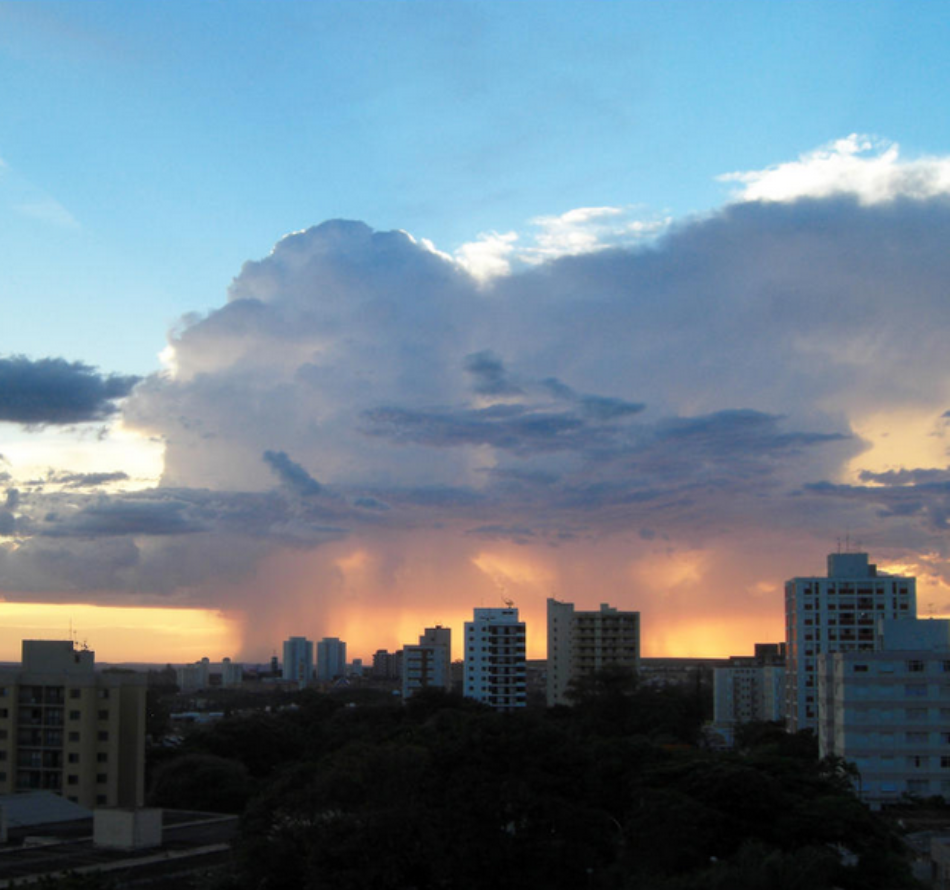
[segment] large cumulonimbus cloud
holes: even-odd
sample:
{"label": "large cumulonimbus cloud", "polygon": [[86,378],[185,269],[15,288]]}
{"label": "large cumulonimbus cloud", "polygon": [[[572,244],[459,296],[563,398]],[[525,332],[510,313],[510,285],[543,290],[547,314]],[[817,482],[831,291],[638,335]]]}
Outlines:
{"label": "large cumulonimbus cloud", "polygon": [[[304,613],[314,623],[367,604],[466,611],[479,590],[536,598],[527,607],[540,610],[544,594],[641,607],[653,622],[729,613],[780,614],[780,602],[760,593],[788,575],[816,570],[837,535],[847,530],[883,558],[915,558],[920,569],[941,574],[949,516],[946,466],[861,466],[869,445],[856,430],[908,409],[933,420],[933,435],[943,437],[950,398],[950,299],[950,203],[941,189],[908,197],[893,188],[874,200],[824,187],[796,200],[738,200],[713,215],[676,224],[656,241],[556,258],[493,277],[471,275],[465,265],[402,232],[376,232],[363,223],[335,221],[283,238],[265,259],[244,264],[223,307],[188,322],[173,340],[173,367],[138,384],[123,408],[125,423],[166,442],[162,487],[139,493],[32,488],[0,515],[0,533],[17,533],[19,548],[0,554],[0,585],[9,590],[66,590],[69,584],[245,609],[253,614],[259,648],[280,638],[282,616]],[[763,191],[772,180],[738,179]]]}

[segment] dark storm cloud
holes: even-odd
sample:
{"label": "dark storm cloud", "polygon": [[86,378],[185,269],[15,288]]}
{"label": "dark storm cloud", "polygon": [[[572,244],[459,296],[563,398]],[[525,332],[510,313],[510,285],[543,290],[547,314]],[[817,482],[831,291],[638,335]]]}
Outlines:
{"label": "dark storm cloud", "polygon": [[101,375],[91,366],[78,362],[71,363],[59,358],[48,358],[33,361],[24,356],[0,357],[0,420],[30,426],[71,424],[103,420],[117,411],[115,400],[127,397],[140,378],[131,376]]}
{"label": "dark storm cloud", "polygon": [[475,379],[474,391],[479,394],[497,396],[522,394],[521,388],[510,382],[502,362],[490,349],[468,355],[464,360],[464,369]]}
{"label": "dark storm cloud", "polygon": [[9,510],[16,509],[20,498],[20,493],[18,489],[14,488],[10,488],[6,490],[5,501],[5,507]]}
{"label": "dark storm cloud", "polygon": [[906,485],[902,484],[890,486],[861,486],[834,484],[829,482],[819,482],[806,485],[803,490],[808,494],[854,504],[871,509],[879,519],[916,519],[919,526],[930,532],[942,533],[950,529],[950,481]]}
{"label": "dark storm cloud", "polygon": [[122,498],[110,500],[102,498],[77,510],[66,513],[52,512],[45,516],[40,534],[49,537],[101,537],[129,535],[134,536],[157,536],[190,534],[207,530],[207,526],[189,511],[189,505],[182,501],[170,499],[162,500],[143,500]]}
{"label": "dark storm cloud", "polygon": [[277,452],[268,450],[262,454],[263,459],[271,468],[285,486],[289,489],[304,497],[318,496],[324,489],[302,466],[290,459],[284,451]]}
{"label": "dark storm cloud", "polygon": [[860,481],[874,483],[886,486],[899,486],[912,485],[916,486],[924,484],[950,482],[950,469],[902,469],[882,472],[862,471],[858,474]]}
{"label": "dark storm cloud", "polygon": [[77,473],[61,472],[52,474],[49,480],[69,488],[78,488],[97,487],[115,482],[126,481],[130,478],[127,473],[120,471],[113,472]]}

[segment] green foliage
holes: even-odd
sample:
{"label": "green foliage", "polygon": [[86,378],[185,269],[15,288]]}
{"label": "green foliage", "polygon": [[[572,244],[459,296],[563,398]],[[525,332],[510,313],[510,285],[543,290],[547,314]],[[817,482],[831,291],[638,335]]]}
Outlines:
{"label": "green foliage", "polygon": [[[777,726],[760,726],[744,735],[741,753],[715,754],[694,746],[705,707],[701,683],[685,689],[643,689],[632,675],[599,675],[576,688],[576,707],[500,714],[453,695],[426,691],[402,707],[387,701],[348,707],[332,696],[306,695],[291,709],[227,719],[188,738],[186,752],[157,769],[153,802],[207,809],[243,808],[237,870],[227,878],[227,890],[295,887],[304,890],[451,888],[458,890],[534,886],[580,890],[696,890],[710,888],[890,890],[914,886],[898,839],[852,795],[850,766],[834,760],[818,761],[812,735],[789,736]],[[201,787],[214,787],[213,800],[198,799]]]}
{"label": "green foliage", "polygon": [[255,789],[246,767],[240,761],[211,755],[187,754],[161,765],[156,771],[148,801],[150,806],[224,813],[240,813]]}

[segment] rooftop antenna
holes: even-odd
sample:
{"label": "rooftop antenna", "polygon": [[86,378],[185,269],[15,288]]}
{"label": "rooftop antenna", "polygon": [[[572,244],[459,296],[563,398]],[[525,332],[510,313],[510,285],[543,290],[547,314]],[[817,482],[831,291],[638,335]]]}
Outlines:
{"label": "rooftop antenna", "polygon": [[502,597],[504,603],[505,603],[506,607],[510,609],[514,607],[514,602],[511,598]]}
{"label": "rooftop antenna", "polygon": [[841,539],[839,535],[837,538],[837,551],[840,556],[841,553]]}

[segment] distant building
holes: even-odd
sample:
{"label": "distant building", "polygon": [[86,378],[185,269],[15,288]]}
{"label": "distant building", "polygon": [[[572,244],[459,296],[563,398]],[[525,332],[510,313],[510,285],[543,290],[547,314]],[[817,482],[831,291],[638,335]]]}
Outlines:
{"label": "distant building", "polygon": [[916,618],[916,578],[885,575],[869,562],[867,552],[829,554],[827,577],[796,577],[786,582],[785,590],[787,655],[785,716],[787,729],[792,732],[804,729],[817,730],[819,715],[817,688],[818,661],[822,655],[835,652],[873,651],[875,647],[875,628],[877,620],[882,618],[903,620]]}
{"label": "distant building", "polygon": [[314,655],[313,642],[303,637],[291,636],[283,645],[282,680],[291,681],[306,685],[313,677]]}
{"label": "distant building", "polygon": [[401,649],[391,653],[383,649],[375,651],[373,656],[372,675],[374,679],[385,680],[396,680],[401,678],[403,653]]}
{"label": "distant building", "polygon": [[638,673],[640,664],[640,614],[634,611],[620,611],[603,603],[598,611],[575,611],[574,605],[550,598],[547,602],[548,653],[547,658],[547,687],[546,694],[548,706],[570,703],[567,694],[571,683],[609,666],[620,666]]}
{"label": "distant building", "polygon": [[22,646],[22,666],[0,670],[0,794],[37,790],[52,790],[85,807],[114,806],[135,807],[144,805],[144,775],[146,675],[129,671],[96,671],[93,651],[76,649],[72,641],[50,641],[24,640]]}
{"label": "distant building", "polygon": [[754,721],[780,721],[784,719],[785,696],[785,643],[756,644],[754,656],[733,656],[727,666],[714,668],[713,673],[714,695],[714,722],[712,728],[726,745],[733,745],[736,725]]}
{"label": "distant building", "polygon": [[897,801],[905,794],[924,798],[939,795],[950,801],[950,620],[883,620],[878,621],[878,645],[876,651],[850,651],[824,654],[819,660],[818,691],[820,698],[819,744],[821,756],[837,755],[857,766],[856,789],[861,797],[873,805]]}
{"label": "distant building", "polygon": [[404,701],[422,688],[439,688],[447,691],[451,689],[451,629],[440,626],[426,628],[417,645],[407,645],[403,647],[402,672],[402,694]]}
{"label": "distant building", "polygon": [[464,679],[463,686],[465,696],[490,705],[498,710],[512,710],[526,706],[526,628],[524,622],[519,621],[518,610],[514,608],[475,608],[473,621],[465,623]]}
{"label": "distant building", "polygon": [[327,682],[346,676],[346,642],[334,637],[324,637],[317,645],[317,665],[316,669],[317,679],[321,682]]}
{"label": "distant building", "polygon": [[176,669],[177,683],[181,692],[189,693],[205,689],[210,686],[210,660],[206,657],[195,663],[181,666]]}
{"label": "distant building", "polygon": [[221,686],[224,688],[235,688],[240,686],[243,682],[244,670],[244,664],[231,662],[230,658],[225,657],[222,661],[221,666]]}

